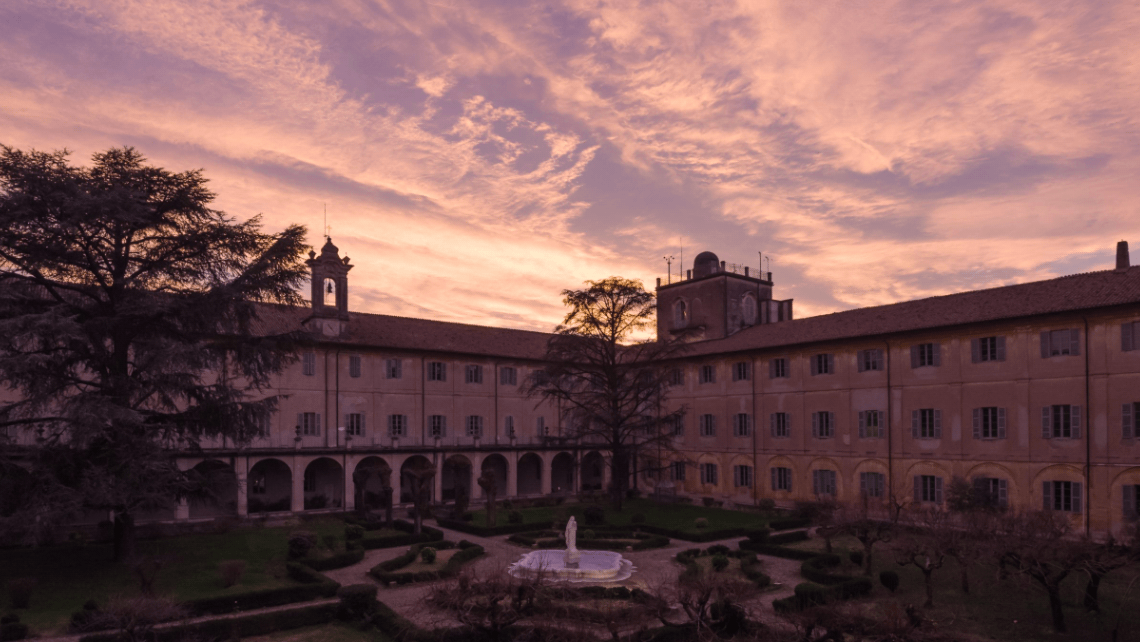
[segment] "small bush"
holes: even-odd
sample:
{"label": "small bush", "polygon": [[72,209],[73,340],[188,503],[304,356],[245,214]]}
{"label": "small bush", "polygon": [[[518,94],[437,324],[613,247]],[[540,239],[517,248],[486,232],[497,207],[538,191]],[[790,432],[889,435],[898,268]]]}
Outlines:
{"label": "small bush", "polygon": [[474,514],[471,512],[464,512],[461,516],[461,520],[465,522],[470,522],[474,520]]}
{"label": "small bush", "polygon": [[728,567],[729,563],[728,557],[722,554],[717,554],[712,557],[711,563],[715,571],[719,572],[724,570]]}
{"label": "small bush", "polygon": [[714,498],[710,497],[702,497],[702,502],[705,507],[712,507],[715,502]]}
{"label": "small bush", "polygon": [[229,588],[237,584],[243,575],[247,565],[246,560],[227,560],[219,563],[218,567],[223,586],[225,588]]}
{"label": "small bush", "polygon": [[631,518],[631,523],[636,524],[643,524],[646,522],[646,518],[644,514],[639,513],[635,513]]}
{"label": "small bush", "polygon": [[337,596],[340,600],[340,607],[337,615],[343,620],[355,620],[362,619],[367,616],[373,611],[376,604],[377,586],[373,584],[355,584],[341,587],[337,592]]}
{"label": "small bush", "polygon": [[605,522],[605,512],[604,508],[598,505],[591,505],[584,510],[583,515],[585,523],[589,525],[603,525]]}
{"label": "small bush", "polygon": [[330,551],[335,551],[338,546],[339,542],[339,538],[334,534],[327,534],[322,537],[322,542],[326,548]]}
{"label": "small bush", "polygon": [[849,554],[849,558],[854,565],[858,566],[862,566],[864,559],[864,555],[862,551],[851,551]]}
{"label": "small bush", "polygon": [[794,590],[796,597],[800,599],[805,606],[817,605],[821,605],[828,601],[828,592],[827,587],[811,582],[805,582],[796,586]]}
{"label": "small bush", "polygon": [[771,511],[775,510],[776,506],[775,501],[770,498],[762,498],[757,502],[757,506],[760,510],[765,511]]}
{"label": "small bush", "polygon": [[464,550],[471,548],[477,545],[465,539],[461,539],[457,544],[457,548]]}
{"label": "small bush", "polygon": [[696,518],[694,524],[697,529],[704,529],[708,527],[708,520],[702,517],[700,518]]}
{"label": "small bush", "polygon": [[582,539],[588,540],[592,540],[596,538],[596,534],[594,530],[590,529],[585,529],[582,533]]}
{"label": "small bush", "polygon": [[767,528],[758,528],[747,531],[746,535],[750,541],[761,544],[766,543],[770,537],[771,529]]}
{"label": "small bush", "polygon": [[505,510],[509,510],[513,509],[514,506],[512,500],[508,499],[504,499],[502,502],[502,506]]}
{"label": "small bush", "polygon": [[345,526],[344,535],[346,542],[359,540],[363,539],[365,532],[366,532],[364,527],[359,525],[351,524]]}
{"label": "small bush", "polygon": [[565,501],[565,497],[563,496],[559,496],[555,498],[555,505],[557,506],[561,506]]}
{"label": "small bush", "polygon": [[724,545],[715,545],[708,548],[708,555],[727,555],[730,551],[729,547]]}
{"label": "small bush", "polygon": [[894,594],[900,583],[899,575],[896,572],[887,570],[881,572],[879,578],[882,585]]}
{"label": "small bush", "polygon": [[513,524],[521,524],[523,521],[523,517],[521,512],[517,510],[511,510],[507,516],[508,523]]}
{"label": "small bush", "polygon": [[317,537],[315,533],[308,531],[295,531],[289,535],[288,542],[288,554],[290,559],[298,559],[306,556],[316,543]]}
{"label": "small bush", "polygon": [[8,583],[8,590],[11,607],[15,609],[25,609],[29,608],[32,594],[37,583],[36,578],[27,577],[11,579]]}
{"label": "small bush", "polygon": [[636,499],[640,498],[641,494],[640,490],[636,488],[627,489],[626,494],[627,499]]}
{"label": "small bush", "polygon": [[425,547],[420,551],[420,555],[423,562],[427,564],[433,564],[435,561],[437,556],[437,552],[435,548],[429,547]]}

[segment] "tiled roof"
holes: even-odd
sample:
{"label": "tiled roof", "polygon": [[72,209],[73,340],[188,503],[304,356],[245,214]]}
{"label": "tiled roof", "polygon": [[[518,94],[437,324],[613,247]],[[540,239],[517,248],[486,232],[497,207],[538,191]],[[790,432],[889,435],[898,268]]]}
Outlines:
{"label": "tiled roof", "polygon": [[[349,312],[348,333],[334,338],[319,336],[315,338],[322,343],[326,343],[414,351],[433,351],[506,358],[538,360],[544,358],[548,340],[553,335],[546,333],[367,313]],[[259,309],[259,319],[254,331],[259,335],[282,334],[301,329],[303,321],[311,316],[311,308],[274,305],[261,305]]]}
{"label": "tiled roof", "polygon": [[840,339],[878,336],[989,321],[997,321],[1129,304],[1140,304],[1140,265],[1121,272],[1110,270],[1084,273],[1035,282],[939,296],[887,305],[863,308],[749,328],[727,338],[693,344],[687,355],[711,354],[805,344]]}

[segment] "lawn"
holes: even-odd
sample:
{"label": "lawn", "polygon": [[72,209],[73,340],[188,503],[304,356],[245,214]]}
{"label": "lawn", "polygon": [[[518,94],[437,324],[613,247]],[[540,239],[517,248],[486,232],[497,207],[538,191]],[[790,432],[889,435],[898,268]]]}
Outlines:
{"label": "lawn", "polygon": [[[139,554],[155,556],[166,561],[157,576],[156,591],[179,601],[296,584],[284,573],[288,532],[304,529],[323,535],[337,535],[343,544],[343,521],[333,518],[305,522],[298,526],[263,528],[252,527],[235,529],[227,533],[195,534],[138,542]],[[71,545],[0,551],[0,586],[6,589],[0,613],[11,611],[6,592],[7,583],[11,578],[32,577],[38,582],[31,599],[31,609],[15,611],[39,634],[60,633],[66,627],[69,616],[91,598],[103,606],[112,595],[130,596],[139,594],[139,584],[131,569],[111,561],[112,549],[109,544]],[[230,589],[223,588],[218,571],[219,561],[245,559],[247,567],[239,583]]]}
{"label": "lawn", "polygon": [[[605,511],[605,524],[613,526],[633,526],[632,517],[637,514],[643,515],[648,525],[680,531],[696,535],[702,532],[733,528],[758,528],[766,525],[770,516],[754,512],[739,511],[688,504],[663,504],[647,499],[633,499],[624,501],[622,511],[616,511],[605,501],[599,504]],[[589,503],[570,503],[554,507],[534,507],[517,509],[522,516],[524,524],[548,529],[556,518],[563,520],[573,514],[576,518],[580,529],[588,528],[583,518],[583,512]],[[485,510],[473,511],[473,525],[487,527]],[[507,516],[511,511],[500,507],[496,514],[498,526],[508,523]],[[704,529],[695,528],[697,518],[705,518],[708,522],[708,527]]]}
{"label": "lawn", "polygon": [[390,642],[391,638],[374,628],[368,631],[362,631],[352,625],[340,622],[333,622],[328,624],[306,627],[259,636],[242,638],[244,642],[309,642],[315,640],[322,642]]}

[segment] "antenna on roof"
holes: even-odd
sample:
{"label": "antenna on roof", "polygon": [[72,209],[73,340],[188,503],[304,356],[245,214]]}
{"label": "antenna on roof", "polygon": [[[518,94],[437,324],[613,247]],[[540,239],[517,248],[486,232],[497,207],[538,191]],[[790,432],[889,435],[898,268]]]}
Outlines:
{"label": "antenna on roof", "polygon": [[679,239],[680,252],[679,253],[680,258],[679,262],[681,263],[682,267],[680,268],[683,275],[684,266],[683,257],[683,236],[680,236]]}
{"label": "antenna on roof", "polygon": [[667,261],[667,283],[671,283],[671,264],[674,258],[672,255],[667,255],[662,258]]}
{"label": "antenna on roof", "polygon": [[331,234],[331,227],[328,226],[327,221],[327,204],[322,203],[324,212],[324,228],[326,240],[331,240],[330,236]]}

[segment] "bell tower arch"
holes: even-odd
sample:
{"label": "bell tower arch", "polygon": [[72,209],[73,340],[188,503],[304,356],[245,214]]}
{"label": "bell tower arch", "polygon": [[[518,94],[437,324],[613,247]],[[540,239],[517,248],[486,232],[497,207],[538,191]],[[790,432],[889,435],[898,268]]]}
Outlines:
{"label": "bell tower arch", "polygon": [[319,256],[311,250],[306,264],[311,268],[311,294],[312,316],[322,334],[329,336],[339,335],[343,331],[348,320],[348,289],[347,274],[353,268],[347,256],[340,258],[338,248],[332,243],[328,236]]}

